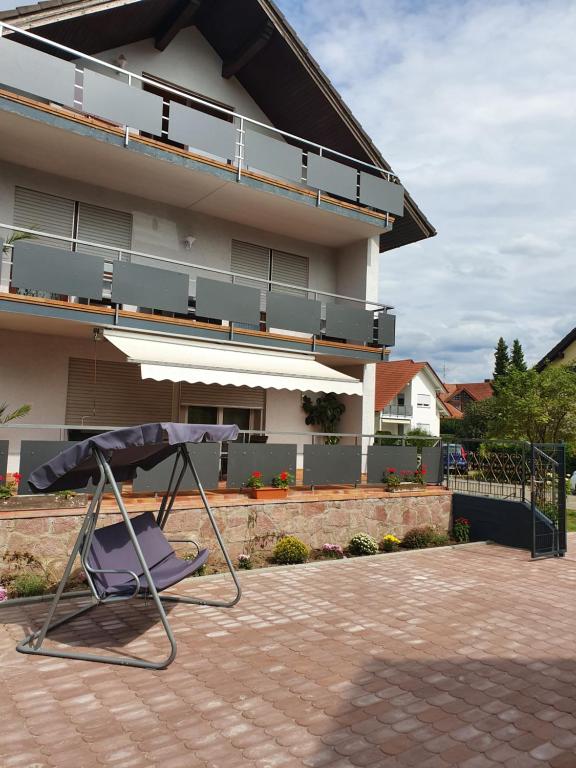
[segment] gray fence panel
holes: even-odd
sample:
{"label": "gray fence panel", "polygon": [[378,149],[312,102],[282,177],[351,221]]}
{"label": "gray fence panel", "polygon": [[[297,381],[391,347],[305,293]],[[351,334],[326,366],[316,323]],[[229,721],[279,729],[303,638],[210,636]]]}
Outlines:
{"label": "gray fence panel", "polygon": [[297,446],[288,444],[257,444],[229,443],[228,450],[227,487],[232,488],[239,488],[246,484],[253,471],[261,471],[262,479],[265,485],[270,485],[274,476],[284,471],[289,471],[295,478],[297,454]]}
{"label": "gray fence panel", "polygon": [[[212,443],[204,444],[187,444],[190,455],[205,490],[218,489],[220,461],[220,444]],[[133,481],[133,491],[138,492],[155,492],[162,493],[166,491],[175,461],[175,455],[167,459],[149,471],[139,470]],[[192,473],[188,467],[180,487],[179,491],[189,491],[196,490],[197,486]],[[180,461],[179,465],[180,469],[182,465]]]}
{"label": "gray fence panel", "polygon": [[122,262],[113,262],[112,301],[119,304],[128,304],[161,310],[186,314],[188,310],[189,276],[185,273],[178,272]]}
{"label": "gray fence panel", "polygon": [[235,125],[222,119],[205,114],[195,109],[171,102],[168,135],[169,139],[229,160],[233,160],[236,153],[236,143],[238,135]]}
{"label": "gray fence panel", "polygon": [[356,200],[357,190],[357,171],[353,168],[309,152],[307,170],[307,182],[309,186],[316,187],[327,192],[331,192],[351,200]]}
{"label": "gray fence panel", "polygon": [[374,316],[372,312],[351,306],[328,303],[326,307],[326,335],[349,340],[358,340],[369,342],[373,341],[374,329]]}
{"label": "gray fence panel", "polygon": [[74,107],[75,64],[71,63],[21,44],[4,39],[0,39],[0,84],[22,91],[36,95],[47,100]]}
{"label": "gray fence panel", "polygon": [[433,447],[427,446],[422,447],[422,466],[425,466],[427,471],[424,479],[429,483],[436,484],[441,484],[443,481],[443,472],[442,449],[440,446]]}
{"label": "gray fence panel", "polygon": [[387,212],[401,216],[404,210],[404,188],[400,185],[386,180],[380,177],[374,176],[365,172],[360,172],[360,202],[374,207]]}
{"label": "gray fence panel", "polygon": [[368,448],[367,469],[367,479],[369,483],[383,483],[383,474],[387,473],[388,468],[393,468],[398,475],[403,471],[415,472],[417,468],[417,448],[409,446],[371,446]]}
{"label": "gray fence panel", "polygon": [[260,290],[252,287],[237,285],[231,283],[199,277],[196,281],[196,312],[197,316],[258,325],[260,321]]}
{"label": "gray fence panel", "polygon": [[266,320],[268,329],[273,328],[285,329],[299,332],[319,334],[321,325],[321,302],[278,292],[268,292],[266,298]]}
{"label": "gray fence panel", "polygon": [[395,346],[395,340],[396,316],[386,313],[382,313],[378,315],[378,340],[381,345],[386,346]]}
{"label": "gray fence panel", "polygon": [[317,445],[304,445],[304,485],[335,485],[360,483],[362,458],[361,453],[361,446]]}
{"label": "gray fence panel", "polygon": [[25,241],[19,241],[14,245],[13,254],[12,285],[19,288],[46,291],[52,293],[102,300],[104,262],[102,258],[78,253]]}
{"label": "gray fence panel", "polygon": [[7,471],[7,467],[9,448],[9,440],[0,440],[0,478],[5,478]]}
{"label": "gray fence panel", "polygon": [[302,150],[279,140],[265,136],[259,132],[247,130],[245,148],[245,165],[280,177],[300,182],[302,178]]}
{"label": "gray fence panel", "polygon": [[85,69],[83,87],[83,111],[87,113],[105,118],[123,126],[127,126],[159,136],[162,130],[162,115],[163,101],[161,97],[107,76]]}

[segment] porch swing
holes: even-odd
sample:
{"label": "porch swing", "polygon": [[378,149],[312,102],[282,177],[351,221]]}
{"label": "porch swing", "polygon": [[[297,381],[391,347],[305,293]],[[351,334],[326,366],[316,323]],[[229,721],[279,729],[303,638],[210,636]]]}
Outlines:
{"label": "porch swing", "polygon": [[[238,435],[238,426],[167,423],[152,423],[129,428],[118,429],[78,442],[32,472],[28,482],[33,493],[46,493],[82,488],[92,482],[97,486],[42,628],[24,638],[16,647],[23,653],[100,662],[151,669],[164,669],[176,658],[176,642],[162,602],[173,602],[232,608],[241,598],[241,587],[187,446],[188,443],[233,441]],[[100,605],[130,600],[139,597],[149,598],[153,602],[170,643],[170,654],[159,662],[130,657],[92,654],[55,649],[43,646],[49,632]],[[181,484],[188,468],[192,473],[215,536],[235,585],[236,594],[229,601],[205,599],[173,594],[160,596],[161,592],[195,573],[207,560],[208,550],[195,544],[197,552],[191,561],[178,557],[164,531]],[[156,517],[149,511],[130,519],[117,483],[133,479],[138,472],[150,470],[172,456],[174,460],[170,478]],[[63,594],[78,555],[84,570],[91,596],[90,604],[54,622],[54,617]],[[108,486],[123,518],[120,522],[97,528],[103,495]]]}

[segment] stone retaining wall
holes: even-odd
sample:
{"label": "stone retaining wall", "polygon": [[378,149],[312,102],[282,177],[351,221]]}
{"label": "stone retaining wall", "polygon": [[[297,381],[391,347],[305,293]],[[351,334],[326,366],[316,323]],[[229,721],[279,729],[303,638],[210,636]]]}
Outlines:
{"label": "stone retaining wall", "polygon": [[[432,524],[442,532],[449,531],[451,514],[451,495],[449,491],[431,490],[414,494],[384,494],[376,498],[315,499],[306,500],[301,494],[297,500],[271,503],[252,503],[247,500],[229,506],[223,497],[214,502],[214,512],[232,557],[259,548],[270,550],[281,532],[295,534],[312,547],[320,547],[325,543],[333,543],[345,546],[353,535],[359,532],[366,532],[378,539],[389,532],[401,538],[408,529],[418,525]],[[76,510],[62,510],[56,513],[32,512],[10,515],[4,511],[0,517],[0,559],[4,553],[27,550],[39,557],[55,562],[65,560],[74,542],[83,518]],[[216,544],[207,515],[195,502],[194,508],[173,510],[166,529],[168,534],[192,538],[214,550]],[[106,525],[121,519],[118,514],[105,513],[101,515],[100,524]]]}

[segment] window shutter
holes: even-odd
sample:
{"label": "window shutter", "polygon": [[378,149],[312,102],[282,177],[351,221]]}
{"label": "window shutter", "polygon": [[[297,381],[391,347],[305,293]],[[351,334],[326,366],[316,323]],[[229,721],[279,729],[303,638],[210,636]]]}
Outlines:
{"label": "window shutter", "polygon": [[[81,202],[78,206],[78,218],[77,235],[78,239],[98,243],[122,250],[130,250],[132,242],[132,227],[133,219],[132,214],[105,208]],[[83,253],[102,256],[110,259],[118,257],[116,255],[104,249],[79,244],[76,249]]]}
{"label": "window shutter", "polygon": [[126,362],[96,361],[88,359],[70,358],[69,365],[66,418],[66,423],[76,425],[131,426],[151,422],[172,421],[172,382],[166,381],[159,382],[141,379],[139,365]]}
{"label": "window shutter", "polygon": [[[266,280],[269,280],[269,270],[270,252],[268,248],[239,241],[232,240],[231,271]],[[260,283],[246,279],[236,279],[237,284],[250,285],[265,290],[266,286]]]}
{"label": "window shutter", "polygon": [[[272,251],[272,280],[293,285],[301,286],[307,289],[309,277],[309,262],[308,258],[296,255],[278,251]],[[307,296],[307,292],[294,289],[272,286],[272,291],[279,291],[303,296]]]}
{"label": "window shutter", "polygon": [[[66,237],[73,237],[74,215],[75,202],[72,200],[17,186],[15,190],[14,213],[14,226],[48,232]],[[71,249],[71,243],[48,237],[44,238],[37,238],[36,242],[69,250]]]}
{"label": "window shutter", "polygon": [[259,388],[216,385],[181,383],[181,405],[204,405],[220,407],[230,407],[260,409],[264,409],[265,390]]}

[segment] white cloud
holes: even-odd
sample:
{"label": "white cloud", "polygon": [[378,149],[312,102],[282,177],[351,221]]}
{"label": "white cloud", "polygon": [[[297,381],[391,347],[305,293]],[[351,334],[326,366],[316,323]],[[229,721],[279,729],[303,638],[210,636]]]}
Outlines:
{"label": "white cloud", "polygon": [[449,380],[482,380],[492,374],[494,347],[499,336],[521,339],[529,362],[536,362],[576,323],[573,308],[576,285],[573,251],[576,238],[576,215],[574,134],[576,125],[576,65],[573,53],[573,31],[576,26],[576,4],[571,0],[427,0],[279,0],[282,9],[439,233],[435,239],[381,255],[380,299],[398,307],[398,345],[394,356],[428,359],[441,375],[445,363]]}

